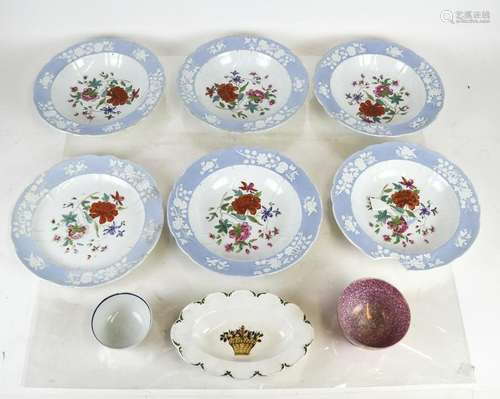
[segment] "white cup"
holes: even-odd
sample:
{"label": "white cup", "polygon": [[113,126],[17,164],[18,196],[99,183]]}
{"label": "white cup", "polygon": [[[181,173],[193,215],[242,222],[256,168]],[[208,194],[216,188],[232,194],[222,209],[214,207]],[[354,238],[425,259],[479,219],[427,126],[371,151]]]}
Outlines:
{"label": "white cup", "polygon": [[146,301],[136,294],[130,293],[116,293],[105,298],[98,304],[93,313],[91,321],[91,326],[92,332],[96,339],[104,346],[115,349],[121,349],[133,347],[143,341],[151,328],[152,320],[151,310]]}

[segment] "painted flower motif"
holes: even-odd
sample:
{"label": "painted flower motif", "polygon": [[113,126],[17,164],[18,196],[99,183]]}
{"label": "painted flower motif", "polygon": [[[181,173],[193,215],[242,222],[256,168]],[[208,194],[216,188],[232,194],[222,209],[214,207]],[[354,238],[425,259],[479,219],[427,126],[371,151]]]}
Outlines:
{"label": "painted flower motif", "polygon": [[407,221],[406,221],[404,217],[400,216],[402,217],[397,217],[392,219],[388,222],[388,226],[396,233],[398,234],[402,234],[407,231],[408,227]]}
{"label": "painted flower motif", "polygon": [[116,204],[122,206],[123,204],[124,196],[121,196],[117,190],[114,195],[112,194],[111,193],[111,197]]}
{"label": "painted flower motif", "polygon": [[207,235],[218,245],[222,245],[225,251],[248,254],[253,251],[257,251],[262,246],[272,247],[274,238],[280,234],[280,230],[276,225],[276,220],[282,213],[274,202],[262,203],[262,194],[252,182],[241,181],[241,184],[230,193],[224,193],[220,202],[214,207],[209,207],[206,219],[209,223],[214,222],[213,230]]}
{"label": "painted flower motif", "polygon": [[228,103],[231,103],[235,101],[238,97],[237,91],[237,87],[230,83],[225,84],[225,83],[217,85],[216,86],[216,90],[219,97],[224,101]]}
{"label": "painted flower motif", "polygon": [[235,225],[233,229],[229,230],[229,237],[233,238],[236,241],[244,241],[248,239],[251,234],[252,227],[246,222],[244,223]]}
{"label": "painted flower motif", "polygon": [[135,100],[133,99],[139,98],[139,94],[140,88],[136,89],[133,89],[130,97],[130,101]]}
{"label": "painted flower motif", "polygon": [[368,196],[367,209],[373,213],[371,220],[368,224],[376,234],[381,234],[384,241],[389,243],[402,245],[404,247],[415,244],[416,240],[421,239],[424,243],[429,243],[429,236],[435,232],[435,227],[428,222],[438,213],[437,207],[433,205],[430,200],[423,201],[419,196],[420,191],[415,183],[414,179],[402,177],[400,181],[395,182],[391,184],[385,184],[378,196]]}
{"label": "painted flower motif", "polygon": [[216,108],[227,111],[231,111],[233,118],[240,119],[247,119],[249,114],[257,114],[261,116],[266,114],[276,102],[276,95],[277,91],[272,84],[264,84],[269,75],[261,76],[255,72],[251,72],[246,76],[241,75],[237,70],[233,70],[224,76],[225,82],[221,83],[215,82],[210,86],[206,87],[205,95],[209,97]]}
{"label": "painted flower motif", "polygon": [[107,226],[103,231],[105,235],[108,235],[120,237],[125,233],[125,229],[121,229],[125,226],[125,222],[123,220],[120,224],[116,224],[114,220],[112,223],[107,225]]}
{"label": "painted flower motif", "polygon": [[264,206],[262,206],[261,217],[264,222],[273,217],[281,215],[281,211],[278,208],[274,209],[275,205],[273,202],[270,202],[268,207]]}
{"label": "painted flower motif", "polygon": [[91,218],[99,218],[99,224],[103,224],[107,222],[112,222],[114,218],[119,214],[116,208],[116,205],[110,202],[99,201],[92,204],[90,208],[89,213]]}
{"label": "painted flower motif", "polygon": [[405,103],[406,98],[410,95],[409,91],[396,80],[386,77],[381,74],[377,76],[368,77],[360,73],[360,79],[352,81],[352,91],[345,93],[345,98],[348,104],[357,107],[357,115],[362,121],[370,123],[390,122],[398,115],[407,115],[409,108]]}
{"label": "painted flower motif", "polygon": [[78,254],[85,250],[87,260],[91,260],[100,253],[107,251],[111,243],[108,238],[103,242],[104,236],[123,237],[125,233],[125,220],[118,221],[114,220],[122,210],[126,209],[124,205],[125,197],[115,190],[115,194],[94,192],[80,198],[72,197],[69,201],[62,204],[63,213],[58,217],[51,220],[49,226],[53,236],[52,241],[58,246],[63,248],[65,254]]}
{"label": "painted flower motif", "polygon": [[216,92],[216,87],[208,87],[207,86],[205,95],[209,97],[212,97]]}
{"label": "painted flower motif", "polygon": [[115,118],[121,113],[120,106],[134,102],[139,96],[140,88],[134,88],[133,84],[126,80],[117,78],[113,72],[101,72],[96,76],[84,76],[69,88],[69,97],[67,101],[74,110],[73,116],[80,116],[88,121],[92,121],[99,115],[108,120]]}
{"label": "painted flower motif", "polygon": [[254,215],[258,212],[256,211],[261,208],[261,202],[260,198],[255,195],[251,194],[245,194],[235,199],[231,204],[233,208],[237,213],[242,215],[249,211],[250,214]]}
{"label": "painted flower motif", "polygon": [[253,101],[257,103],[258,103],[264,99],[265,98],[265,94],[263,91],[256,89],[254,90],[250,90],[246,93],[248,97],[252,98]]}
{"label": "painted flower motif", "polygon": [[254,183],[249,183],[249,184],[243,181],[242,180],[241,185],[239,188],[240,189],[247,192],[254,193],[258,191],[255,188],[255,187]]}
{"label": "painted flower motif", "polygon": [[414,190],[416,189],[416,186],[414,184],[414,180],[412,179],[407,179],[404,177],[403,176],[400,182],[399,180],[399,184],[400,184],[407,188],[407,189]]}
{"label": "painted flower motif", "polygon": [[113,105],[113,106],[117,106],[126,104],[129,98],[129,97],[126,91],[122,87],[116,86],[111,88],[107,91],[108,98],[109,96],[110,98],[106,101],[109,103]]}
{"label": "painted flower motif", "polygon": [[72,240],[78,240],[82,238],[87,230],[88,229],[84,226],[73,225],[68,227],[67,234]]}
{"label": "painted flower motif", "polygon": [[87,101],[94,101],[97,99],[98,95],[97,91],[95,89],[91,88],[88,88],[84,90],[81,95],[82,100]]}
{"label": "painted flower motif", "polygon": [[381,116],[385,113],[385,109],[383,105],[377,103],[373,103],[369,100],[365,100],[367,101],[361,103],[359,106],[359,112],[363,115],[367,117],[376,117]]}
{"label": "painted flower motif", "polygon": [[392,94],[393,94],[393,92],[389,85],[379,85],[375,87],[375,95],[378,97],[386,97]]}
{"label": "painted flower motif", "polygon": [[403,208],[407,205],[409,209],[413,210],[419,205],[420,201],[418,193],[412,190],[402,190],[392,194],[391,198],[394,203],[397,207]]}

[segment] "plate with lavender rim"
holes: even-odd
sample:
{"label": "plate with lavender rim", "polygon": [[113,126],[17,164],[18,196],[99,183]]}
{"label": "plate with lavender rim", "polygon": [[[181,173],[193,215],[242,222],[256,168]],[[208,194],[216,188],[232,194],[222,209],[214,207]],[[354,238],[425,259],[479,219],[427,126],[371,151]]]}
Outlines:
{"label": "plate with lavender rim", "polygon": [[318,192],[304,171],[288,158],[271,150],[237,147],[208,154],[191,165],[172,188],[167,205],[167,219],[170,230],[178,245],[193,261],[210,270],[228,275],[257,276],[280,272],[299,261],[312,245],[317,236],[322,216],[322,207]]}
{"label": "plate with lavender rim", "polygon": [[393,142],[370,146],[350,156],[336,172],[331,191],[331,198],[334,217],[347,239],[366,254],[375,259],[394,257],[408,270],[424,270],[447,264],[465,253],[477,237],[480,225],[480,209],[476,193],[469,179],[459,167],[438,153],[414,144],[398,142]]}
{"label": "plate with lavender rim", "polygon": [[40,71],[34,83],[34,103],[41,117],[52,126],[60,130],[77,135],[104,135],[119,131],[134,125],[151,112],[161,97],[165,83],[165,76],[163,68],[159,60],[149,49],[134,43],[113,38],[102,37],[75,44],[53,57]]}
{"label": "plate with lavender rim", "polygon": [[424,59],[412,51],[398,44],[381,40],[362,39],[343,44],[330,49],[319,62],[316,68],[314,82],[314,89],[316,97],[327,113],[349,128],[360,133],[376,136],[399,136],[416,132],[428,126],[437,116],[443,106],[444,92],[441,80],[436,70]]}
{"label": "plate with lavender rim", "polygon": [[307,73],[299,58],[283,45],[269,39],[250,35],[241,35],[218,38],[200,46],[187,58],[180,70],[177,81],[178,93],[188,110],[196,117],[214,127],[237,133],[257,132],[273,128],[283,123],[298,111],[303,104],[307,95],[309,84]]}
{"label": "plate with lavender rim", "polygon": [[60,162],[46,172],[40,175],[22,193],[14,208],[11,223],[11,234],[18,258],[28,269],[39,277],[60,285],[87,287],[99,285],[118,279],[140,264],[156,245],[162,230],[164,218],[162,202],[156,183],[146,170],[132,162],[109,156],[86,155]]}
{"label": "plate with lavender rim", "polygon": [[171,340],[181,358],[186,362],[210,374],[238,379],[248,379],[258,376],[269,376],[292,366],[307,354],[308,349],[314,338],[314,331],[311,324],[298,306],[269,293],[257,293],[246,290],[239,290],[229,293],[220,292],[209,294],[204,298],[185,307],[171,329]]}

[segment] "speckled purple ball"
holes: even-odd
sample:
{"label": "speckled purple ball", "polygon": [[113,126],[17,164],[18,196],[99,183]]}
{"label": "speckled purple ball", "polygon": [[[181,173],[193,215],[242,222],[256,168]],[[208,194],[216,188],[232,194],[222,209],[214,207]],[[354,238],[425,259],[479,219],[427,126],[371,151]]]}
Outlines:
{"label": "speckled purple ball", "polygon": [[409,329],[411,317],[409,306],[400,291],[390,284],[380,279],[361,279],[353,282],[345,288],[337,303],[337,315],[339,324],[346,338],[354,344],[374,348],[384,348],[394,345],[402,339]]}

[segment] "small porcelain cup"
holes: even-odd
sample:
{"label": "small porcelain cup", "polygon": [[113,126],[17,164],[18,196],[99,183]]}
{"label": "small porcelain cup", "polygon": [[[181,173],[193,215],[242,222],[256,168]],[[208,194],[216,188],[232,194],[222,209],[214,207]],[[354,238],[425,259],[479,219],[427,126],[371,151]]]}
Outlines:
{"label": "small porcelain cup", "polygon": [[345,288],[337,303],[337,315],[339,324],[347,340],[355,345],[367,348],[387,348],[399,342],[406,334],[409,328],[411,316],[408,304],[400,291],[390,284],[380,279],[367,278],[354,281]]}
{"label": "small porcelain cup", "polygon": [[116,293],[105,298],[98,304],[93,313],[91,321],[91,326],[92,332],[96,339],[103,345],[109,348],[118,349],[123,349],[132,347],[142,342],[147,335],[151,327],[152,321],[151,309],[145,300],[133,293]]}

